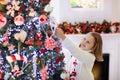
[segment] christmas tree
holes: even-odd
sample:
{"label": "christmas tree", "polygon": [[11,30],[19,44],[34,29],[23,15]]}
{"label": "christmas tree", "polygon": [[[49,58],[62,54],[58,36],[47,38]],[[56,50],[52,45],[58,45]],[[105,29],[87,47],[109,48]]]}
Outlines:
{"label": "christmas tree", "polygon": [[61,51],[62,46],[61,45],[60,39],[58,38],[54,35],[55,29],[57,27],[57,23],[55,21],[54,17],[50,16],[50,14],[53,8],[50,5],[50,0],[0,0],[0,79],[9,80],[55,80],[56,75],[60,74],[63,71],[64,63],[63,61],[64,55],[60,53]]}

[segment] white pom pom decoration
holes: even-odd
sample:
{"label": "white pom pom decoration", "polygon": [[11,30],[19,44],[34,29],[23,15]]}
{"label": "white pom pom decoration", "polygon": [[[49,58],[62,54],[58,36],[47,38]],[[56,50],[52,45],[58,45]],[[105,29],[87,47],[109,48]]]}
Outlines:
{"label": "white pom pom decoration", "polygon": [[60,77],[63,79],[65,79],[67,76],[67,74],[65,73],[61,73]]}
{"label": "white pom pom decoration", "polygon": [[52,12],[53,8],[53,6],[52,8],[50,4],[49,4],[45,6],[44,11],[47,12]]}

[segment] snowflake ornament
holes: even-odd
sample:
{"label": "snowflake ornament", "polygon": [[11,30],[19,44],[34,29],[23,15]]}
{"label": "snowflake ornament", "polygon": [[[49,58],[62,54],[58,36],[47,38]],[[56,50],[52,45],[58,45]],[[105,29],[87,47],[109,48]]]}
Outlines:
{"label": "snowflake ornament", "polygon": [[8,4],[6,8],[8,11],[7,10],[7,15],[11,15],[9,16],[14,17],[15,15],[15,11],[18,11],[20,8],[20,6],[17,6],[21,3],[20,2],[19,0],[12,0],[11,4]]}

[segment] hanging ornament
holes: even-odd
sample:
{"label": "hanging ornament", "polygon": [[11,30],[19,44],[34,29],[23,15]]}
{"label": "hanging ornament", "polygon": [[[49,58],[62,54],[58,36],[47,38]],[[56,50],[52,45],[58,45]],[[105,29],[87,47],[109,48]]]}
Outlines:
{"label": "hanging ornament", "polygon": [[10,63],[14,62],[18,60],[21,60],[27,63],[28,61],[26,56],[24,56],[17,54],[13,54],[9,56],[6,56],[7,61]]}
{"label": "hanging ornament", "polygon": [[42,80],[45,80],[49,78],[47,71],[48,70],[48,66],[44,66],[46,67],[42,68],[40,72]]}
{"label": "hanging ornament", "polygon": [[16,64],[15,64],[13,69],[12,72],[15,77],[18,77],[23,74],[23,73],[22,69],[21,71],[18,65]]}
{"label": "hanging ornament", "polygon": [[53,50],[55,47],[55,40],[52,38],[47,38],[45,41],[44,47],[45,45],[46,49],[51,50]]}
{"label": "hanging ornament", "polygon": [[37,46],[40,47],[42,46],[43,42],[38,40],[39,41],[36,41]]}
{"label": "hanging ornament", "polygon": [[7,31],[2,39],[3,44],[2,44],[5,48],[9,43],[8,32]]}
{"label": "hanging ornament", "polygon": [[45,6],[44,11],[47,12],[52,12],[53,8],[53,6],[52,8],[50,4],[49,4]]}
{"label": "hanging ornament", "polygon": [[16,33],[14,36],[15,39],[18,40],[22,42],[24,42],[27,36],[27,33],[23,30],[21,30],[20,33]]}
{"label": "hanging ornament", "polygon": [[39,20],[42,24],[43,23],[47,22],[48,18],[46,15],[42,14],[41,16],[40,14]]}
{"label": "hanging ornament", "polygon": [[50,22],[50,26],[53,33],[54,36],[55,31],[58,26],[58,25],[55,18],[52,16],[49,17]]}
{"label": "hanging ornament", "polygon": [[69,73],[65,71],[61,73],[60,77],[65,80],[70,80],[69,77]]}
{"label": "hanging ornament", "polygon": [[30,45],[34,45],[34,40],[30,39],[30,40],[25,41],[25,44]]}
{"label": "hanging ornament", "polygon": [[35,15],[35,12],[33,8],[31,8],[30,11],[29,16],[32,17]]}
{"label": "hanging ornament", "polygon": [[19,15],[14,18],[14,23],[19,26],[23,24],[24,22],[24,18],[21,16]]}
{"label": "hanging ornament", "polygon": [[9,52],[10,51],[14,50],[15,46],[12,44],[11,43],[8,47]]}
{"label": "hanging ornament", "polygon": [[6,25],[7,21],[6,17],[4,16],[0,13],[0,28],[4,27]]}
{"label": "hanging ornament", "polygon": [[39,33],[36,33],[35,38],[37,40],[41,40],[43,36],[41,32],[37,32]]}

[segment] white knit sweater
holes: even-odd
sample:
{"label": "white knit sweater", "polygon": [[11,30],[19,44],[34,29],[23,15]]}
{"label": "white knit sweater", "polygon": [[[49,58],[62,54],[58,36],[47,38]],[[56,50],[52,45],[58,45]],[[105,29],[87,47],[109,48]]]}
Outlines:
{"label": "white knit sweater", "polygon": [[[92,73],[92,69],[94,64],[95,58],[95,56],[87,51],[84,51],[80,49],[80,48],[75,45],[74,44],[69,38],[67,38],[63,41],[62,45],[63,43],[63,45],[66,49],[61,50],[63,51],[65,55],[65,59],[64,60],[66,64],[65,66],[66,70],[70,72],[71,74],[71,70],[72,71],[74,66],[73,65],[73,61],[77,60],[77,66],[74,68],[76,68],[77,76],[76,75],[75,80],[94,80],[93,74]],[[71,57],[72,54],[74,57]]]}

